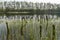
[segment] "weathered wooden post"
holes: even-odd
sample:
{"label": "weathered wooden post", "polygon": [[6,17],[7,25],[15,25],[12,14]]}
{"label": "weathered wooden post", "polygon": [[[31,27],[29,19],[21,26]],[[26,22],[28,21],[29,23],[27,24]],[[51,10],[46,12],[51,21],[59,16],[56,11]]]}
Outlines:
{"label": "weathered wooden post", "polygon": [[40,40],[41,40],[42,36],[42,26],[40,24]]}
{"label": "weathered wooden post", "polygon": [[55,25],[52,25],[53,30],[51,31],[53,31],[52,36],[52,40],[55,40]]}
{"label": "weathered wooden post", "polygon": [[47,31],[48,23],[48,16],[46,16],[47,26],[46,24],[46,29]]}
{"label": "weathered wooden post", "polygon": [[22,21],[21,31],[21,35],[23,35],[23,21],[24,17],[23,16]]}
{"label": "weathered wooden post", "polygon": [[9,33],[8,22],[6,22],[7,32],[7,40],[9,40]]}

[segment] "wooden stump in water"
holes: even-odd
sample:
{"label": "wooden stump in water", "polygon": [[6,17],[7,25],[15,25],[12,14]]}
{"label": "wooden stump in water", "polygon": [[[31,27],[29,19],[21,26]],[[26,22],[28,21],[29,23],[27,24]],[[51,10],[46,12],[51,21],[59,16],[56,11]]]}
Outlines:
{"label": "wooden stump in water", "polygon": [[40,24],[40,40],[42,36],[42,26]]}
{"label": "wooden stump in water", "polygon": [[5,39],[9,40],[9,32],[8,23],[6,21],[7,32],[7,38]]}
{"label": "wooden stump in water", "polygon": [[52,32],[53,30],[52,37],[53,35],[52,40],[55,40],[55,25],[52,25],[53,29]]}

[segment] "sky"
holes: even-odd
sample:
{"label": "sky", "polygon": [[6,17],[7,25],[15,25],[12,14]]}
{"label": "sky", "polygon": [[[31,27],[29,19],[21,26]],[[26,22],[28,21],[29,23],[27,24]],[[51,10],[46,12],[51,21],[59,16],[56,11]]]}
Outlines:
{"label": "sky", "polygon": [[[47,3],[53,3],[54,4],[55,3],[60,4],[60,0],[14,0],[17,1],[24,1],[31,2],[35,2],[33,3],[37,2],[42,3],[40,2]],[[0,1],[4,2],[2,1],[15,1],[13,0],[0,0]]]}

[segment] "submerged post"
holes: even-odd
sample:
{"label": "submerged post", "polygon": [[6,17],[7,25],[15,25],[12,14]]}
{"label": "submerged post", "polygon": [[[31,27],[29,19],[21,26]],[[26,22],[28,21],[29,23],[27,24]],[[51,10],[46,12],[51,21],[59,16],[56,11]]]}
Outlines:
{"label": "submerged post", "polygon": [[52,40],[55,40],[55,25],[52,25],[53,29],[52,32],[53,30],[52,36]]}
{"label": "submerged post", "polygon": [[21,31],[21,35],[23,35],[23,21],[24,17],[23,16],[22,21]]}
{"label": "submerged post", "polygon": [[42,34],[42,26],[40,24],[40,40],[41,40]]}
{"label": "submerged post", "polygon": [[46,29],[47,31],[48,23],[48,16],[46,16],[47,26],[46,24]]}
{"label": "submerged post", "polygon": [[7,35],[6,39],[9,40],[9,37],[8,39],[9,35],[9,31],[8,24],[6,21],[7,32]]}

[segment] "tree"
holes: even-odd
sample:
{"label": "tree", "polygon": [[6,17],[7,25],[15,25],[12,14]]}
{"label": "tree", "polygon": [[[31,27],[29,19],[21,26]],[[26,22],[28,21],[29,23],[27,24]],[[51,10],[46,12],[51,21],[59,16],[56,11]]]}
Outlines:
{"label": "tree", "polygon": [[20,9],[20,3],[18,2],[16,2],[16,5],[17,9]]}

